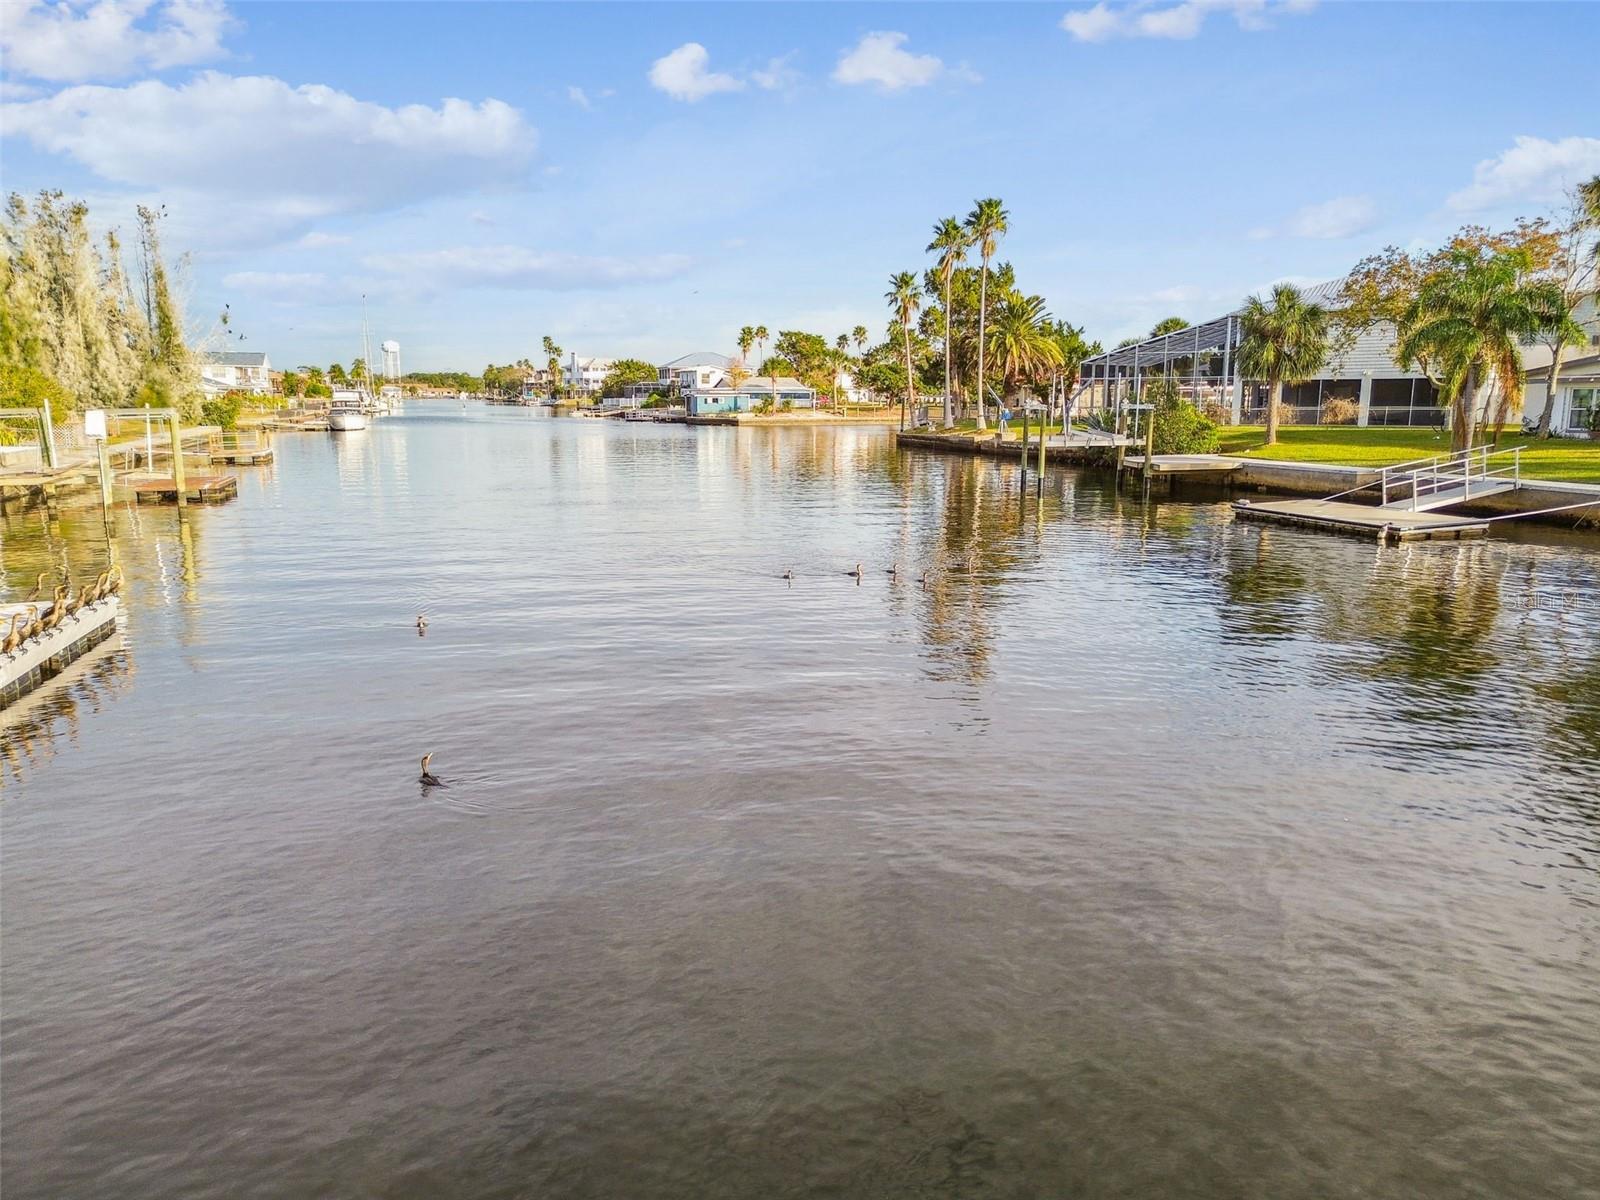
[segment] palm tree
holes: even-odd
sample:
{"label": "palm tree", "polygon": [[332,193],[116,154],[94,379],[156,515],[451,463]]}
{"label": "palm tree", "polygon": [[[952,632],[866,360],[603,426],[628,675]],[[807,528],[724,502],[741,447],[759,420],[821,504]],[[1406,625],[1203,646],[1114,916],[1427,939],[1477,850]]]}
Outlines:
{"label": "palm tree", "polygon": [[980,289],[977,381],[978,403],[977,428],[980,432],[986,430],[985,375],[984,363],[987,284],[990,261],[995,251],[998,240],[1007,232],[1009,216],[999,198],[988,198],[977,201],[966,219],[965,228],[971,243],[978,248],[982,262]]}
{"label": "palm tree", "polygon": [[1397,324],[1398,339],[1393,353],[1397,361],[1416,362],[1443,384],[1441,390],[1451,409],[1453,450],[1458,453],[1472,445],[1473,414],[1479,410],[1479,394],[1499,383],[1503,409],[1520,400],[1522,388],[1520,341],[1558,326],[1566,315],[1559,287],[1548,280],[1529,279],[1533,257],[1523,248],[1481,251],[1460,245],[1445,253],[1438,268],[1425,276]]}
{"label": "palm tree", "polygon": [[933,239],[927,247],[927,253],[938,253],[937,270],[943,291],[944,313],[944,365],[943,426],[949,428],[953,423],[951,392],[951,283],[955,270],[961,265],[971,244],[967,230],[956,217],[946,217],[935,226]]}
{"label": "palm tree", "polygon": [[906,428],[907,414],[913,395],[914,382],[909,332],[912,321],[920,306],[921,295],[916,273],[908,271],[902,271],[890,277],[890,289],[884,296],[902,327],[907,378],[906,383],[906,397],[902,405],[900,420],[901,432]]}
{"label": "palm tree", "polygon": [[1299,289],[1289,284],[1280,284],[1273,288],[1270,304],[1257,295],[1249,296],[1240,316],[1241,341],[1237,352],[1239,371],[1245,377],[1269,382],[1266,445],[1277,442],[1279,409],[1284,383],[1300,383],[1314,374],[1327,356],[1329,316],[1323,307],[1307,301]]}
{"label": "palm tree", "polygon": [[740,331],[737,343],[740,350],[741,362],[747,357],[749,350],[755,341],[755,334],[752,326],[746,325]]}
{"label": "palm tree", "polygon": [[858,357],[864,354],[869,335],[867,328],[863,325],[858,324],[851,332],[852,339],[857,348]]}
{"label": "palm tree", "polygon": [[550,336],[545,335],[542,340],[543,347],[547,360],[546,366],[549,376],[550,395],[553,399],[557,392],[561,372],[560,363],[562,349]]}
{"label": "palm tree", "polygon": [[841,383],[849,363],[849,349],[850,339],[848,334],[842,333],[837,336],[835,345],[834,380],[834,404],[836,411],[845,412],[844,388]]}
{"label": "palm tree", "polygon": [[[758,358],[763,361],[758,363],[758,367],[763,364],[766,358],[764,347],[769,334],[766,325],[759,325],[751,332],[758,345]],[[773,396],[773,406],[776,410],[776,399],[777,389],[775,367],[771,377],[771,385]]]}
{"label": "palm tree", "polygon": [[1004,393],[1008,400],[1016,397],[1025,381],[1041,378],[1049,371],[1060,366],[1063,360],[1062,348],[1056,337],[1042,298],[1013,292],[1002,297],[996,308],[993,322],[988,331],[988,347],[993,363],[1002,373]]}

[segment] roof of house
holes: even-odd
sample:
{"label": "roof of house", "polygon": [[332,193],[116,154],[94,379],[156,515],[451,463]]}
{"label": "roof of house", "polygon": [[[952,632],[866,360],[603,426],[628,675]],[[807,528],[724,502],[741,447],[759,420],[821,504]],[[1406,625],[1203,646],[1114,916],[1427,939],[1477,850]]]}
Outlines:
{"label": "roof of house", "polygon": [[265,352],[224,352],[202,351],[199,357],[203,363],[222,366],[243,367],[265,367],[269,361]]}
{"label": "roof of house", "polygon": [[[756,392],[770,393],[773,389],[773,380],[767,376],[752,376],[736,389],[725,385],[695,390],[698,395],[719,395],[746,394]],[[778,391],[813,391],[810,386],[793,377],[779,376],[776,380],[776,386]]]}
{"label": "roof of house", "polygon": [[[1600,373],[1600,353],[1574,359],[1565,359],[1562,364],[1558,383],[1587,382]],[[1549,371],[1548,364],[1535,368],[1526,369],[1523,375],[1532,381],[1541,382],[1547,379]]]}
{"label": "roof of house", "polygon": [[713,352],[694,352],[660,365],[661,370],[674,371],[708,366],[726,369],[733,365],[734,361],[731,357]]}

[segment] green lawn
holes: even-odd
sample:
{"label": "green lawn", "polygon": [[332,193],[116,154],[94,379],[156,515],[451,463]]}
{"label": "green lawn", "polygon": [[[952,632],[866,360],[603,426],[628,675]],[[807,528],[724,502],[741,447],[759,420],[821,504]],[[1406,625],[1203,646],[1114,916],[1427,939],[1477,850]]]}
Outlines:
{"label": "green lawn", "polygon": [[[1266,431],[1257,425],[1220,428],[1220,452],[1243,457],[1373,467],[1380,467],[1415,459],[1451,453],[1447,432],[1404,427],[1296,426],[1281,428],[1277,444],[1269,447],[1262,444]],[[1525,446],[1520,460],[1524,477],[1600,484],[1600,440],[1554,439],[1541,443],[1514,428],[1503,431],[1498,445],[1502,448]]]}

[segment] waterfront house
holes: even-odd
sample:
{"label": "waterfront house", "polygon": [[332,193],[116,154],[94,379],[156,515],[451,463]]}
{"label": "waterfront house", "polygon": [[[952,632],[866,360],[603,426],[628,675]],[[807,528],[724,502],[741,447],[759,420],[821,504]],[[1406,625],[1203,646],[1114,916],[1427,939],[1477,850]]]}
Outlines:
{"label": "waterfront house", "polygon": [[564,381],[567,388],[579,395],[597,395],[601,390],[603,382],[615,364],[614,359],[591,357],[580,357],[573,353],[564,369]]}
{"label": "waterfront house", "polygon": [[[1243,378],[1236,365],[1241,332],[1239,309],[1168,334],[1147,338],[1083,360],[1073,404],[1079,413],[1136,402],[1148,380],[1171,374],[1184,395],[1217,419],[1235,424],[1265,424],[1269,393],[1267,382]],[[1302,383],[1283,386],[1283,403],[1290,409],[1287,424],[1340,423],[1362,425],[1442,426],[1447,418],[1435,385],[1420,371],[1398,367],[1391,353],[1397,337],[1391,325],[1361,331],[1351,342],[1336,344],[1314,376]],[[1330,309],[1338,306],[1342,279],[1303,289],[1306,299]]]}
{"label": "waterfront house", "polygon": [[[1573,315],[1584,336],[1584,344],[1566,349],[1558,379],[1556,401],[1552,411],[1551,429],[1558,433],[1588,432],[1595,429],[1595,413],[1600,410],[1600,302],[1591,295],[1579,305]],[[1542,413],[1546,399],[1551,351],[1548,345],[1533,340],[1521,347],[1525,384],[1524,413],[1526,420],[1537,421]]]}
{"label": "waterfront house", "polygon": [[258,395],[269,395],[272,391],[272,372],[267,354],[263,352],[221,352],[203,351],[198,355],[203,395],[211,398],[231,391],[243,391]]}
{"label": "waterfront house", "polygon": [[690,391],[685,397],[689,416],[708,415],[750,411],[762,403],[776,401],[777,408],[814,408],[816,403],[816,392],[794,377],[778,376],[774,394],[774,380],[764,376],[751,376],[736,387],[725,383]]}

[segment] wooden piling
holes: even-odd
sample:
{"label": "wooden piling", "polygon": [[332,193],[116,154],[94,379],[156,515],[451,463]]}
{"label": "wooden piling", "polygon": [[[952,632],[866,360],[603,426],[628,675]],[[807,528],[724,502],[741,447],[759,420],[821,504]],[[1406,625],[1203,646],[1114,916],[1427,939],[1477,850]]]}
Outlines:
{"label": "wooden piling", "polygon": [[173,477],[176,488],[176,501],[179,509],[185,509],[187,505],[186,484],[184,472],[180,422],[177,412],[173,410],[169,419],[173,461]]}
{"label": "wooden piling", "polygon": [[110,514],[112,503],[112,476],[105,437],[100,437],[96,440],[100,487],[103,511],[106,515]]}

